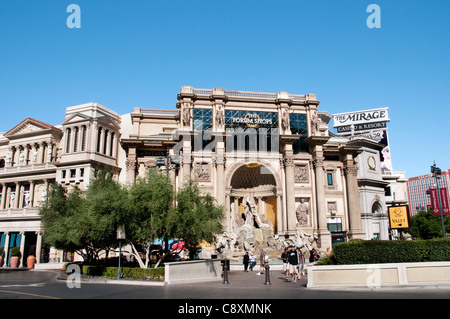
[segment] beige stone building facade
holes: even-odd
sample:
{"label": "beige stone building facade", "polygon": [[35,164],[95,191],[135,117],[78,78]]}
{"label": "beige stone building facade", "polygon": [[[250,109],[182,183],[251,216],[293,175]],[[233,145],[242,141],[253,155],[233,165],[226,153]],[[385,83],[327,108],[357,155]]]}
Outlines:
{"label": "beige stone building facade", "polygon": [[45,244],[45,236],[42,231],[39,213],[39,208],[46,199],[50,183],[62,183],[70,188],[74,185],[84,188],[93,176],[94,170],[106,167],[110,168],[119,174],[120,170],[117,159],[119,144],[121,116],[95,102],[67,108],[65,119],[59,126],[53,126],[31,118],[27,118],[7,132],[0,135],[0,246],[4,248],[4,267],[8,267],[11,248],[15,246],[20,248],[22,266],[31,250],[35,252],[38,263],[49,262],[54,263],[75,260],[71,252],[58,251]]}
{"label": "beige stone building facade", "polygon": [[280,243],[293,242],[325,249],[334,243],[355,238],[371,239],[364,221],[360,199],[361,182],[358,178],[368,161],[359,155],[369,152],[375,162],[379,164],[379,145],[363,137],[352,139],[335,136],[328,131],[331,115],[318,109],[320,102],[314,94],[299,95],[284,92],[274,93],[235,91],[220,89],[200,89],[184,86],[177,96],[178,103],[171,109],[154,109],[134,108],[131,113],[121,115],[97,103],[89,103],[67,108],[64,121],[57,127],[29,118],[0,136],[0,226],[1,244],[7,250],[15,244],[25,253],[29,247],[36,247],[39,262],[62,262],[74,259],[69,252],[58,252],[46,246],[38,214],[40,203],[45,200],[49,184],[55,182],[67,185],[87,186],[96,169],[107,167],[115,171],[119,182],[130,185],[139,177],[144,177],[149,169],[158,167],[167,174],[178,190],[189,178],[197,182],[201,191],[211,193],[225,210],[224,234],[218,234],[218,239],[229,252],[254,250],[260,247],[281,248]]}
{"label": "beige stone building facade", "polygon": [[319,248],[331,247],[333,242],[366,237],[363,229],[359,201],[357,156],[361,153],[361,146],[347,139],[330,136],[328,129],[329,114],[318,111],[319,102],[314,94],[298,95],[284,92],[274,93],[231,91],[220,89],[198,89],[184,86],[178,96],[177,110],[157,110],[136,108],[126,121],[131,128],[126,136],[122,136],[121,142],[126,158],[121,180],[130,184],[139,176],[144,176],[146,169],[157,164],[159,158],[167,163],[160,169],[169,168],[168,173],[178,188],[189,178],[197,182],[201,190],[212,194],[225,209],[225,235],[230,249],[270,245],[270,232],[276,240],[295,239],[301,233],[303,241],[311,239]]}

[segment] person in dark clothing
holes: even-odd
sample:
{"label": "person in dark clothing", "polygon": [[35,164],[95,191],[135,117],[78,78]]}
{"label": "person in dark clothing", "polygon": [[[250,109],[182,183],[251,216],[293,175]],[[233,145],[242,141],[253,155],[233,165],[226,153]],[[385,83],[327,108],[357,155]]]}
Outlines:
{"label": "person in dark clothing", "polygon": [[289,271],[293,278],[291,282],[296,283],[296,281],[298,274],[298,265],[300,261],[299,255],[294,246],[292,246],[290,251],[288,253],[288,259],[289,267]]}
{"label": "person in dark clothing", "polygon": [[287,259],[289,250],[287,247],[284,252],[281,254],[281,258],[283,262],[283,273],[285,274],[286,280],[287,280],[289,273],[288,265],[288,261]]}
{"label": "person in dark clothing", "polygon": [[243,258],[244,270],[246,273],[248,270],[248,268],[250,260],[248,252],[246,252]]}

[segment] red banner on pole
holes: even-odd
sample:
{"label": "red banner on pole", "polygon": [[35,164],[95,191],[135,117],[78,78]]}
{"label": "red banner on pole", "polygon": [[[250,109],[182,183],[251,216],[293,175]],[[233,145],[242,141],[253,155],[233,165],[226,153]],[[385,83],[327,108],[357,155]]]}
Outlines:
{"label": "red banner on pole", "polygon": [[440,216],[439,203],[439,201],[436,189],[430,189],[430,196],[431,206],[433,211],[433,215],[436,216]]}
{"label": "red banner on pole", "polygon": [[440,195],[442,211],[443,215],[450,215],[450,211],[448,198],[447,189],[445,188],[441,188],[440,191]]}

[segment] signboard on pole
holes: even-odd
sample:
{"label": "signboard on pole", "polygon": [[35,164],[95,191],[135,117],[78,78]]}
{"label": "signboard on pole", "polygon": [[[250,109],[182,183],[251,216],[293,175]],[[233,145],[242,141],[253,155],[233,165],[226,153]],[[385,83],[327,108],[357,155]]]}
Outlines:
{"label": "signboard on pole", "polygon": [[437,191],[434,187],[433,189],[430,189],[430,196],[431,206],[433,213],[434,216],[440,216],[439,203],[438,194],[437,196]]}
{"label": "signboard on pole", "polygon": [[409,210],[407,205],[402,205],[400,206],[393,206],[388,208],[389,220],[391,230],[392,229],[406,229],[410,227],[410,221]]}
{"label": "signboard on pole", "polygon": [[440,188],[440,195],[442,210],[443,215],[450,215],[450,211],[448,198],[447,189],[445,188]]}

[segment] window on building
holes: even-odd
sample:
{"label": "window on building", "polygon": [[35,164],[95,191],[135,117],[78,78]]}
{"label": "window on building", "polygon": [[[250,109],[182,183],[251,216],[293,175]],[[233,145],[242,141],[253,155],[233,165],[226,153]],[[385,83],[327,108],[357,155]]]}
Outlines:
{"label": "window on building", "polygon": [[225,110],[225,129],[229,136],[226,141],[226,146],[227,150],[239,150],[252,151],[269,152],[273,150],[278,151],[278,112],[272,112],[250,111],[232,110]]}
{"label": "window on building", "polygon": [[330,232],[342,232],[342,218],[338,217],[334,218],[327,218],[327,227]]}
{"label": "window on building", "polygon": [[203,130],[212,129],[212,118],[213,114],[212,109],[194,109],[193,112],[193,130],[201,131]]}
{"label": "window on building", "polygon": [[293,149],[294,153],[304,152],[308,152],[308,146],[305,141],[307,137],[307,121],[306,114],[291,113],[289,116],[290,128],[292,134],[299,135],[301,136],[299,140],[295,141],[293,145]]}
{"label": "window on building", "polygon": [[333,173],[331,172],[327,172],[327,185],[329,186],[333,186],[334,184],[333,177]]}
{"label": "window on building", "polygon": [[391,196],[391,187],[387,186],[389,187],[385,187],[385,196]]}

